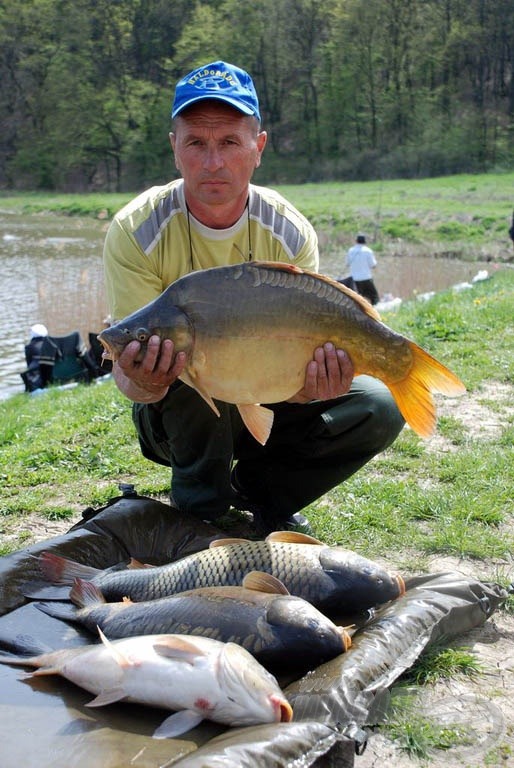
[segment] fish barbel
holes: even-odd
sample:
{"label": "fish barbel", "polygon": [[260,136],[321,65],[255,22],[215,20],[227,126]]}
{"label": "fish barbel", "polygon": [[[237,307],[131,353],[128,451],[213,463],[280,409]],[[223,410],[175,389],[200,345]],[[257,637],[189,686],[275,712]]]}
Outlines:
{"label": "fish barbel", "polygon": [[192,272],[173,283],[152,302],[101,332],[98,337],[105,349],[104,356],[115,361],[129,342],[135,340],[142,344],[141,356],[151,335],[173,340],[176,352],[185,350],[188,360],[180,379],[195,389],[219,416],[214,399],[237,405],[247,429],[262,444],[266,443],[272,426],[273,412],[259,404],[287,401],[303,388],[306,368],[316,348],[328,342],[346,351],[353,364],[355,375],[368,374],[381,380],[390,390],[405,420],[420,435],[427,438],[435,431],[436,417],[432,391],[454,396],[466,390],[457,376],[416,344],[383,324],[377,311],[361,296],[328,277],[303,270],[293,265],[271,262],[250,262]]}
{"label": "fish barbel", "polygon": [[127,599],[116,603],[106,603],[102,593],[93,583],[76,579],[69,597],[78,608],[65,603],[38,603],[36,607],[51,616],[80,623],[96,635],[98,626],[110,639],[157,633],[178,633],[208,637],[224,642],[232,642],[242,646],[269,670],[280,672],[304,672],[346,651],[351,645],[350,635],[309,603],[301,598],[289,595],[283,584],[269,574],[252,572],[244,578],[241,586],[205,587],[154,600],[135,603]]}
{"label": "fish barbel", "polygon": [[26,658],[17,656],[0,655],[0,663],[37,667],[34,676],[58,674],[97,696],[85,706],[96,707],[120,701],[128,701],[177,711],[162,723],[152,735],[156,738],[167,738],[185,733],[205,719],[228,725],[251,725],[284,721],[289,722],[292,718],[292,709],[273,676],[240,646],[207,638],[175,634],[150,635],[111,641],[106,639],[100,629],[101,643],[70,649],[64,649]]}
{"label": "fish barbel", "polygon": [[152,600],[199,587],[214,586],[239,586],[246,575],[253,570],[268,573],[280,580],[291,594],[304,599],[323,612],[331,608],[350,613],[359,612],[395,599],[405,592],[402,577],[390,574],[378,564],[342,547],[330,547],[311,537],[297,532],[273,532],[263,541],[235,540],[216,540],[206,549],[165,565],[155,567],[128,569],[124,571],[103,572],[89,566],[75,563],[50,552],[43,552],[39,557],[40,568],[46,579],[56,584],[72,584],[77,577],[92,581],[101,591],[107,601],[120,601],[127,597],[134,601]]}

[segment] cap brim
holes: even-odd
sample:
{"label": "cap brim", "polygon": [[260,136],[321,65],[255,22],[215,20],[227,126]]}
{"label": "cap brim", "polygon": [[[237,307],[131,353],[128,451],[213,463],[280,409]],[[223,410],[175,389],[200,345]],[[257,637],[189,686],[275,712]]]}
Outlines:
{"label": "cap brim", "polygon": [[241,102],[226,96],[210,95],[209,96],[201,95],[188,100],[172,111],[172,119],[177,116],[187,108],[200,101],[214,100],[223,102],[228,104],[244,114],[250,116],[254,116],[260,119],[260,116],[250,107]]}

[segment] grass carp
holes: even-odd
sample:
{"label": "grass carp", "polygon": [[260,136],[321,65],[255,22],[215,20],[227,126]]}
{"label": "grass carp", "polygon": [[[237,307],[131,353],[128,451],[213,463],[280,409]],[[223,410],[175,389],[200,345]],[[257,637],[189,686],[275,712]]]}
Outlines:
{"label": "grass carp", "polygon": [[252,572],[244,578],[241,586],[204,587],[155,600],[134,603],[127,599],[117,603],[106,603],[102,592],[92,583],[77,578],[70,593],[70,598],[79,608],[63,603],[40,603],[36,606],[46,613],[57,618],[77,622],[96,634],[98,626],[110,639],[157,633],[176,633],[209,637],[222,642],[232,642],[241,645],[269,670],[280,672],[306,672],[346,651],[351,645],[350,635],[302,598],[291,596],[280,582],[269,574]]}
{"label": "grass carp", "polygon": [[97,707],[120,701],[128,701],[177,711],[163,722],[153,734],[154,738],[169,738],[186,732],[205,719],[232,726],[292,721],[292,709],[273,676],[240,646],[207,638],[175,634],[150,635],[110,641],[100,631],[101,643],[70,649],[64,649],[29,657],[0,655],[0,663],[37,667],[34,676],[58,674],[95,695],[86,706]]}
{"label": "grass carp", "polygon": [[388,602],[404,593],[405,587],[400,576],[392,575],[376,563],[342,547],[330,547],[307,535],[295,532],[273,532],[263,541],[225,539],[213,541],[209,548],[182,558],[166,565],[105,573],[89,566],[78,564],[49,552],[43,552],[39,557],[40,568],[46,579],[57,584],[72,584],[76,576],[92,581],[102,592],[107,601],[121,601],[125,596],[134,601],[151,600],[204,586],[239,586],[251,570],[268,573],[280,580],[291,595],[301,597],[323,612],[333,609],[351,614]]}
{"label": "grass carp", "polygon": [[334,280],[290,265],[272,262],[251,262],[192,272],[173,283],[155,300],[98,334],[107,358],[116,361],[129,341],[139,340],[143,351],[151,335],[172,339],[176,350],[187,352],[187,364],[180,378],[198,392],[219,416],[214,398],[237,405],[246,427],[260,443],[265,444],[272,426],[273,412],[259,404],[286,401],[303,387],[306,367],[317,347],[329,342],[346,351],[353,363],[355,375],[368,374],[381,380],[390,390],[405,420],[420,436],[429,437],[435,429],[436,417],[432,391],[454,396],[466,390],[457,376],[416,344],[383,324],[377,311],[362,297]]}

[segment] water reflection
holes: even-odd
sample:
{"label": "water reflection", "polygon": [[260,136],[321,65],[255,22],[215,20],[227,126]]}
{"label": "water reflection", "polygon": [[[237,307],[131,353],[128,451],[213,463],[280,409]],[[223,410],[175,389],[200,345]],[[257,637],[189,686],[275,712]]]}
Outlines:
{"label": "water reflection", "polygon": [[[107,313],[102,270],[102,246],[108,223],[89,219],[39,214],[24,216],[0,211],[0,301],[3,310],[0,317],[0,400],[24,389],[19,373],[25,369],[24,349],[30,326],[36,322],[45,323],[51,335],[63,335],[77,329],[87,342],[88,332],[98,332]],[[487,265],[409,255],[395,256],[378,254],[379,265],[376,271],[376,283],[381,295],[389,293],[407,300],[417,293],[443,289],[458,282],[469,281],[477,271]],[[343,253],[322,258],[320,270],[336,278],[346,275]]]}
{"label": "water reflection", "polygon": [[105,222],[44,215],[21,216],[2,212],[0,218],[0,302],[3,310],[0,319],[0,352],[2,363],[0,370],[0,399],[24,389],[19,373],[25,369],[24,346],[27,342],[30,326],[36,322],[44,323],[52,335],[63,335],[78,329],[86,341],[90,331],[98,332],[102,327],[102,321],[107,312],[103,282],[102,247],[106,226]]}

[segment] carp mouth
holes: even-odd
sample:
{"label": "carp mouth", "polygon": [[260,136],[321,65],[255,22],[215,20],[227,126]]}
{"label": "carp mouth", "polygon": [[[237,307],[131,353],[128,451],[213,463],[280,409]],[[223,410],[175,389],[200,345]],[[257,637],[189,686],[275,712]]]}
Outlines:
{"label": "carp mouth", "polygon": [[406,592],[406,587],[405,582],[401,575],[397,574],[393,577],[398,587],[399,592],[398,597],[399,597],[403,596]]}
{"label": "carp mouth", "polygon": [[101,335],[97,335],[97,340],[101,343],[103,347],[102,360],[107,360],[116,361],[117,357],[115,350]]}
{"label": "carp mouth", "polygon": [[287,699],[280,697],[275,694],[270,695],[270,700],[273,706],[274,710],[276,714],[276,718],[277,722],[291,722],[293,718],[293,710]]}

